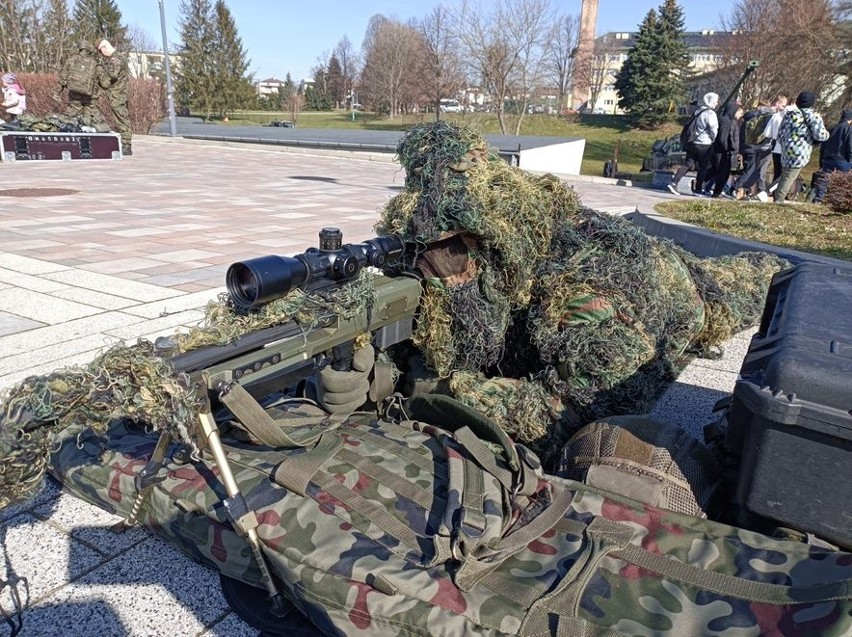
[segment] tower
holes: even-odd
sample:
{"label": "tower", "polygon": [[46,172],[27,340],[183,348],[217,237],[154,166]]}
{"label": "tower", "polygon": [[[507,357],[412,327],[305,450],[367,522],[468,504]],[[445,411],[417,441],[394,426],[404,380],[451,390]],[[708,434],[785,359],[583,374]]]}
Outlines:
{"label": "tower", "polygon": [[[582,0],[579,29],[578,45],[574,62],[574,75],[572,79],[572,107],[577,108],[589,99],[590,94],[587,73],[578,73],[577,70],[588,58],[594,54],[594,46],[599,0]],[[589,105],[592,109],[595,105]]]}

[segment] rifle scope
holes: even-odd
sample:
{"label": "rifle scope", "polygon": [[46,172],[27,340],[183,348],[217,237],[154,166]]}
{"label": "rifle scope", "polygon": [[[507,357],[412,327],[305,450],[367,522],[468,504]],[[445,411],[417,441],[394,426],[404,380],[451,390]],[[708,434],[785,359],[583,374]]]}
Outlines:
{"label": "rifle scope", "polygon": [[405,242],[397,235],[380,236],[357,244],[342,245],[342,232],[336,228],[326,227],[319,232],[319,248],[310,248],[303,253],[293,257],[269,255],[231,264],[226,273],[226,285],[235,305],[243,309],[251,309],[285,295],[294,288],[324,281],[346,281],[354,278],[363,266],[367,265],[381,268],[387,261],[395,259],[403,253]]}

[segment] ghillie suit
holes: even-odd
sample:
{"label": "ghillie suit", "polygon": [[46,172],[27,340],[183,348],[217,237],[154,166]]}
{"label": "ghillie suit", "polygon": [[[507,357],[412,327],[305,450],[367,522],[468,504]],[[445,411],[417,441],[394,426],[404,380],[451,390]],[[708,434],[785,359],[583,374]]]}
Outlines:
{"label": "ghillie suit", "polygon": [[757,322],[771,275],[784,265],[780,259],[763,253],[700,260],[667,241],[646,235],[628,221],[581,207],[575,192],[551,175],[536,176],[510,166],[490,151],[481,136],[452,124],[441,122],[414,127],[401,141],[397,152],[406,172],[406,190],[389,201],[376,230],[397,233],[420,248],[405,265],[422,270],[427,285],[415,339],[438,378],[448,379],[453,396],[485,413],[542,456],[545,466],[551,466],[560,446],[577,427],[601,416],[646,412],[652,399],[696,354],[711,354],[725,338]]}

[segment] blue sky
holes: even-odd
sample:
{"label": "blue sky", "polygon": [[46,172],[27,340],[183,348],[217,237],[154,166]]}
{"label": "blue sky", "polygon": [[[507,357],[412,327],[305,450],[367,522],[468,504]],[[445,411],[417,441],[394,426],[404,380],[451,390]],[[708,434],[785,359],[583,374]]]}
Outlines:
{"label": "blue sky", "polygon": [[[233,15],[251,61],[250,70],[258,80],[273,76],[283,79],[288,71],[296,79],[309,76],[310,70],[324,52],[332,50],[345,34],[359,51],[370,16],[379,14],[404,20],[422,17],[441,0],[228,0],[227,4]],[[649,9],[658,7],[663,0],[600,0],[597,33],[635,30]],[[720,16],[729,14],[735,0],[681,0],[688,31],[720,27]],[[143,28],[158,44],[162,41],[158,0],[116,0],[125,23]],[[163,0],[166,14],[167,34],[171,45],[178,41],[178,24],[180,0]],[[579,14],[581,0],[552,0],[552,5],[564,14]],[[444,6],[452,5],[452,0],[444,0]]]}

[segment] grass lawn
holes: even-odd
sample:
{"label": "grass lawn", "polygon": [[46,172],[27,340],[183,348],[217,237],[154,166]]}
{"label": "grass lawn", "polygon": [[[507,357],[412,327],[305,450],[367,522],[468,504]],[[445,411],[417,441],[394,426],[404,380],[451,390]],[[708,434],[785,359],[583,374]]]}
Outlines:
{"label": "grass lawn", "polygon": [[824,206],[813,204],[783,205],[697,199],[660,203],[654,208],[662,215],[729,235],[773,245],[852,261],[852,214],[834,213]]}
{"label": "grass lawn", "polygon": [[[611,115],[585,115],[573,121],[550,115],[525,115],[522,123],[521,134],[528,135],[585,138],[586,144],[581,173],[588,175],[602,176],[604,162],[611,159],[616,143],[620,141],[619,160],[619,172],[639,174],[643,157],[648,155],[654,140],[677,134],[682,126],[676,123],[667,124],[657,131],[632,130],[626,117]],[[304,128],[332,128],[378,130],[405,130],[416,124],[433,120],[434,115],[424,114],[401,116],[393,119],[366,112],[357,112],[353,121],[351,111],[319,112],[304,111],[298,115],[298,126]],[[466,125],[484,134],[500,134],[496,115],[488,113],[465,113],[461,114],[443,114],[441,118]],[[229,115],[229,123],[243,125],[263,125],[275,120],[287,120],[292,119],[287,112],[236,112]]]}

